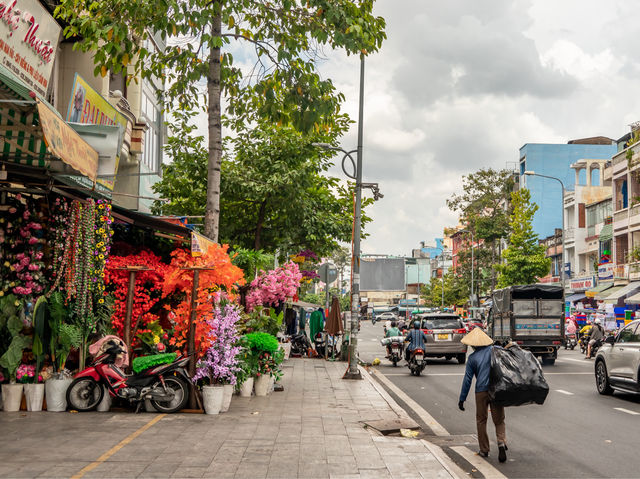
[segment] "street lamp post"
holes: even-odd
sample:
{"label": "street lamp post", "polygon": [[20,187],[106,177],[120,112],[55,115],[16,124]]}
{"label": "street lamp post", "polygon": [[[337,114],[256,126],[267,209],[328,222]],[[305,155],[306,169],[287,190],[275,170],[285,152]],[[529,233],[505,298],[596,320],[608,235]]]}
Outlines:
{"label": "street lamp post", "polygon": [[530,170],[526,170],[528,171],[524,171],[524,175],[529,176],[537,176],[545,178],[552,179],[559,182],[561,186],[562,196],[561,203],[562,207],[561,211],[562,217],[562,239],[561,243],[562,247],[561,261],[560,276],[560,280],[563,290],[565,285],[565,273],[564,268],[565,262],[564,258],[565,254],[565,231],[564,208],[564,204],[565,188],[564,184],[561,179],[551,176],[536,173]]}
{"label": "street lamp post", "polygon": [[465,232],[471,234],[471,243],[472,241],[471,248],[471,307],[474,307],[474,291],[475,293],[474,284],[474,245],[475,241],[473,232],[469,230],[460,230],[460,232]]}
{"label": "street lamp post", "polygon": [[[442,262],[441,283],[441,309],[444,310],[444,261],[445,261],[443,248],[438,247],[433,249],[439,250],[441,254],[439,256],[442,257]],[[438,262],[438,255],[436,255],[436,261]],[[436,268],[438,266],[437,262],[436,264]]]}
{"label": "street lamp post", "polygon": [[[364,73],[364,55],[360,56],[360,80],[358,134],[357,149],[350,151],[324,143],[313,143],[313,146],[329,150],[339,151],[344,154],[342,161],[342,169],[346,176],[355,180],[355,200],[352,267],[351,300],[351,325],[349,351],[349,367],[344,376],[345,379],[363,379],[358,368],[357,346],[359,319],[360,287],[360,255],[362,188],[372,188],[375,200],[384,197],[379,193],[378,183],[362,183],[362,174],[363,132]],[[351,164],[352,171],[347,170],[345,163],[348,159]],[[357,153],[356,161],[352,158],[352,153]]]}

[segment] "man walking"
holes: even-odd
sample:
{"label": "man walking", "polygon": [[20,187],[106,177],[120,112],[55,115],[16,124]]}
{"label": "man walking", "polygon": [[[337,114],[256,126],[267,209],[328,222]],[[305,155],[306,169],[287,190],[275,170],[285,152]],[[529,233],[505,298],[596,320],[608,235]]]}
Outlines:
{"label": "man walking", "polygon": [[491,409],[491,417],[495,426],[499,453],[499,462],[505,462],[507,449],[506,440],[506,432],[504,408],[500,406],[490,405],[488,393],[491,363],[491,352],[493,340],[479,328],[475,328],[460,341],[473,348],[474,352],[470,355],[466,364],[465,374],[459,399],[458,408],[464,412],[464,404],[470,389],[473,378],[475,375],[475,392],[477,431],[479,445],[478,455],[488,458],[490,446],[487,430],[488,410]]}

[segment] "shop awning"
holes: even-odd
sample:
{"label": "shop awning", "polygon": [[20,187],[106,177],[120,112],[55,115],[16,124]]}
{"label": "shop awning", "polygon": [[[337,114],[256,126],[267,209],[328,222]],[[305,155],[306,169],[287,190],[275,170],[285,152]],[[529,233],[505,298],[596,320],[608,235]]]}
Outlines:
{"label": "shop awning", "polygon": [[625,303],[625,304],[634,305],[640,305],[640,293],[637,293],[633,295],[626,298]]}
{"label": "shop awning", "polygon": [[586,293],[584,292],[580,292],[582,293],[576,293],[569,296],[565,297],[565,301],[572,302],[578,301],[586,298]]}
{"label": "shop awning", "polygon": [[608,289],[595,295],[595,299],[599,301],[606,300],[611,296],[612,298],[615,295],[625,287],[623,286],[615,286],[613,287]]}
{"label": "shop awning", "polygon": [[607,241],[612,239],[613,233],[613,225],[611,224],[607,224],[602,227],[599,237],[599,241],[603,241],[601,242]]}
{"label": "shop awning", "polygon": [[191,234],[191,230],[183,226],[169,222],[151,215],[146,214],[126,209],[119,206],[113,205],[112,208],[112,214],[114,218],[136,226],[164,233],[182,236],[186,239],[189,239]]}
{"label": "shop awning", "polygon": [[598,294],[612,287],[613,287],[613,283],[603,283],[585,292],[586,297],[592,298],[596,296]]}
{"label": "shop awning", "polygon": [[616,304],[620,299],[624,299],[634,294],[640,290],[640,282],[632,282],[625,286],[621,289],[611,294],[609,294],[605,300],[606,303]]}

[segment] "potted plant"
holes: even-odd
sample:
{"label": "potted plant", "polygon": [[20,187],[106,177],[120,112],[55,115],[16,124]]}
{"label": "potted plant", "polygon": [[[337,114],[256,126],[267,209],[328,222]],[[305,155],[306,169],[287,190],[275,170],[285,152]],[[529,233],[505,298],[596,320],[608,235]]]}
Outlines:
{"label": "potted plant", "polygon": [[272,384],[273,378],[277,378],[281,375],[279,365],[281,364],[283,355],[280,349],[278,340],[273,336],[267,333],[256,332],[245,335],[246,343],[248,348],[257,359],[257,363],[254,386],[256,396],[266,396],[270,391]]}
{"label": "potted plant", "polygon": [[34,365],[21,364],[17,369],[16,378],[18,382],[23,384],[25,397],[26,399],[27,411],[42,411],[44,395],[45,390],[41,375],[37,373],[36,366]]}
{"label": "potted plant", "polygon": [[251,397],[254,385],[254,377],[257,371],[257,358],[250,349],[243,347],[241,354],[239,356],[239,369],[236,375],[236,386],[241,397]]}
{"label": "potted plant", "polygon": [[200,381],[205,383],[202,388],[205,414],[216,414],[228,410],[238,370],[238,355],[240,351],[236,329],[236,324],[240,318],[240,313],[237,306],[229,303],[215,308],[211,317],[206,320],[210,328],[208,334],[212,340],[211,345],[206,351],[205,355],[198,363],[196,373],[193,378],[194,382]]}
{"label": "potted plant", "polygon": [[23,327],[23,323],[19,316],[21,306],[21,302],[13,295],[8,295],[0,299],[0,345],[4,352],[0,358],[0,367],[4,368],[8,373],[10,383],[6,384],[2,384],[2,393],[5,411],[18,411],[22,400],[23,384],[16,382],[17,378],[17,370],[22,360],[23,350],[31,344],[31,339],[21,334]]}
{"label": "potted plant", "polygon": [[54,368],[54,372],[50,378],[45,380],[45,386],[47,401],[47,411],[54,412],[65,411],[67,406],[66,391],[72,381],[72,376],[65,368],[66,360],[72,347],[77,347],[81,344],[82,338],[81,333],[77,326],[64,322],[70,315],[64,304],[64,300],[61,292],[53,292],[48,303],[49,311],[49,323],[51,331],[50,347],[51,357]]}

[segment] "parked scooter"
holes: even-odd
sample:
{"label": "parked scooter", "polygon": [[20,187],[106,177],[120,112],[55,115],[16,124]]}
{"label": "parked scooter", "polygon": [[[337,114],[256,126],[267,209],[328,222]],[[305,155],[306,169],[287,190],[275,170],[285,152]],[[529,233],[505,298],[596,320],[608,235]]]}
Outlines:
{"label": "parked scooter", "polygon": [[291,348],[291,354],[294,356],[302,356],[307,355],[309,350],[312,346],[310,341],[306,335],[301,333],[290,336]]}
{"label": "parked scooter", "polygon": [[407,365],[411,372],[411,375],[419,376],[426,366],[426,361],[423,349],[414,349],[411,353],[409,360]]}
{"label": "parked scooter", "polygon": [[94,410],[103,398],[105,388],[111,396],[127,400],[137,405],[136,412],[140,409],[144,401],[148,399],[156,410],[163,413],[174,413],[184,408],[189,398],[189,388],[190,378],[185,368],[188,362],[188,358],[178,357],[170,363],[151,366],[147,369],[137,374],[127,375],[115,364],[117,358],[125,352],[125,346],[122,340],[111,339],[105,343],[101,353],[97,354],[92,364],[76,375],[74,380],[67,390],[66,397],[70,408],[82,412]]}

